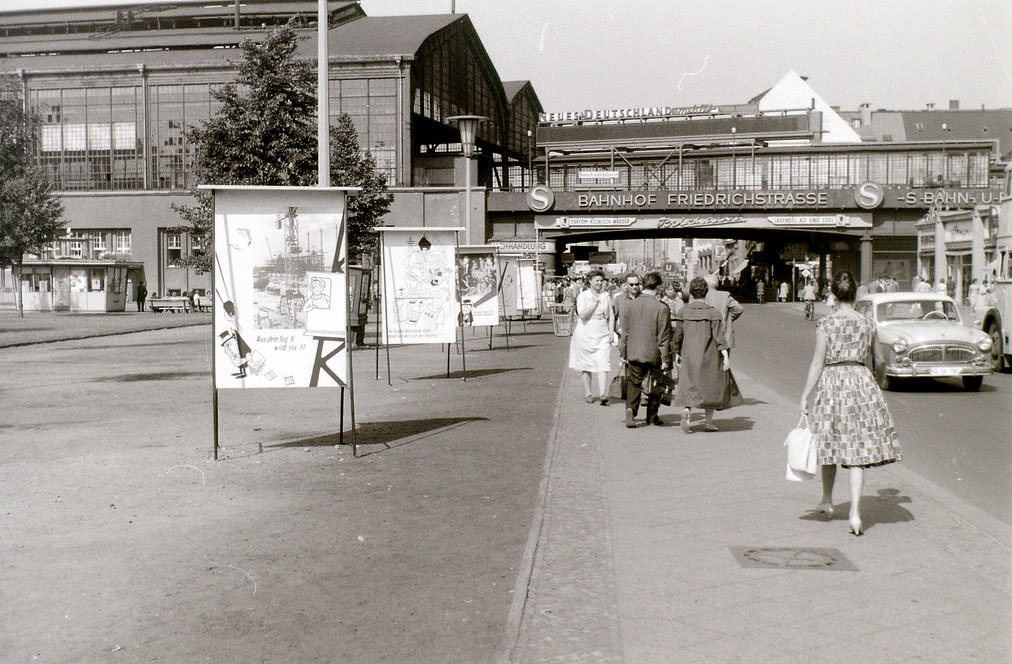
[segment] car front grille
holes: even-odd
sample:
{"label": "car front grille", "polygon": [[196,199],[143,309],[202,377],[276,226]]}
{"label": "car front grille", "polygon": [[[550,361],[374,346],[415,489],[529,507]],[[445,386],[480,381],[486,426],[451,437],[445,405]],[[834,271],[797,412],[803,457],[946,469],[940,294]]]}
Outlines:
{"label": "car front grille", "polygon": [[917,362],[942,363],[942,362],[963,363],[973,362],[975,351],[970,347],[959,345],[933,345],[931,346],[923,346],[912,349],[908,354],[910,361]]}

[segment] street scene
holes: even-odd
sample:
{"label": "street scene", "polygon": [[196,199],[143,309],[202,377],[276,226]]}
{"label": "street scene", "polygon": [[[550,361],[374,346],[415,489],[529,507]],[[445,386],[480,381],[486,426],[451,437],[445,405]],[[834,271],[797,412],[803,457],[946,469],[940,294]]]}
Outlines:
{"label": "street scene", "polygon": [[528,664],[1012,663],[1012,57],[1002,46],[1012,7],[1003,1],[810,5],[804,2],[683,4],[461,0],[192,0],[115,4],[84,0],[6,0],[0,14],[0,662]]}

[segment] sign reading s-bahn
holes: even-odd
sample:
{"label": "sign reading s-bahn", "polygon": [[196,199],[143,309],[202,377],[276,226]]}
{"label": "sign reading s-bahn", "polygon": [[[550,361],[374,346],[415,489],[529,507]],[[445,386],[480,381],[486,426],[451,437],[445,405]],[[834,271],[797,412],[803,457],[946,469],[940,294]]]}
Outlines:
{"label": "sign reading s-bahn", "polygon": [[[526,208],[542,214],[550,209],[560,212],[628,212],[713,209],[718,210],[787,210],[791,209],[832,210],[889,208],[896,209],[925,209],[938,202],[953,207],[969,208],[975,205],[996,203],[1001,195],[997,188],[928,189],[882,185],[870,186],[866,183],[858,187],[835,189],[754,190],[737,189],[727,190],[626,190],[554,191],[543,185],[539,185],[526,194]],[[512,210],[509,198],[514,194],[493,192],[489,195],[488,210],[492,212]]]}

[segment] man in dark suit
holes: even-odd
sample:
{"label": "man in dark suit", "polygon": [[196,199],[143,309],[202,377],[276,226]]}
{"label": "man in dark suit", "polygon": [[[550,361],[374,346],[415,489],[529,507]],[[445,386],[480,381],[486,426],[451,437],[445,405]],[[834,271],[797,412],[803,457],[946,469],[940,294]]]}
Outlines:
{"label": "man in dark suit", "polygon": [[[671,354],[670,347],[671,329],[669,308],[657,299],[656,292],[663,282],[659,273],[651,272],[644,277],[641,295],[624,304],[620,342],[620,355],[626,364],[627,380],[627,392],[625,416],[625,427],[632,428],[636,427],[635,419],[641,399],[643,381],[651,371],[665,370],[670,366]],[[652,391],[648,396],[646,419],[647,424],[662,425],[657,413],[659,406],[659,395]]]}

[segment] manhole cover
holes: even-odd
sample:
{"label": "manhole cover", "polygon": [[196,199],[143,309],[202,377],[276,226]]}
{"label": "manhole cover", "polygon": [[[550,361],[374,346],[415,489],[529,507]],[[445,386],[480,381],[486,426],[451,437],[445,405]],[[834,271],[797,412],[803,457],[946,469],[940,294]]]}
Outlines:
{"label": "manhole cover", "polygon": [[792,547],[728,547],[743,568],[810,569],[844,571],[857,571],[857,569],[839,550],[830,548]]}

